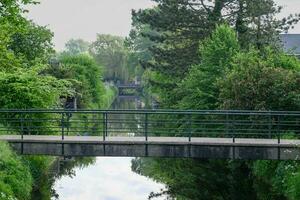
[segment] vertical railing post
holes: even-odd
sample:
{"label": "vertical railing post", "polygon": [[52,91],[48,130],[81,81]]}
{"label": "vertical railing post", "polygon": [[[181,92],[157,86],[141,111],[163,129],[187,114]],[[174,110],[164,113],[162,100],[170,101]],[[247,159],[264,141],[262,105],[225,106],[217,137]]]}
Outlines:
{"label": "vertical railing post", "polygon": [[64,125],[65,127],[64,123],[65,119],[64,121],[65,114],[63,113],[62,112],[61,120],[61,124],[62,128],[61,126],[62,131],[61,129],[62,133],[62,140],[64,140],[64,127],[65,129]]}
{"label": "vertical railing post", "polygon": [[106,137],[106,113],[103,113],[103,117],[102,115],[103,120],[102,118],[103,124],[103,141],[105,141]]}
{"label": "vertical railing post", "polygon": [[236,119],[236,115],[232,115],[231,120],[232,120],[231,124],[232,128],[231,129],[233,141],[234,144],[235,142],[235,138],[236,140],[235,136],[236,138],[236,132],[235,134],[236,128],[235,123]]}
{"label": "vertical railing post", "polygon": [[281,138],[280,127],[280,115],[278,115],[277,118],[277,130],[278,144],[282,143],[281,142]]}
{"label": "vertical railing post", "polygon": [[[236,116],[240,116],[235,114],[231,116],[232,124],[231,122],[232,127],[231,131],[232,133],[233,143],[235,143],[236,131],[236,121],[240,120],[238,119],[240,118]],[[233,144],[232,151],[232,159],[235,160],[236,158],[236,148]]]}
{"label": "vertical railing post", "polygon": [[32,122],[32,116],[30,113],[30,117],[29,115],[28,119],[26,119],[26,130],[28,135],[32,135],[31,131],[33,130],[31,130],[32,126],[31,128]]}
{"label": "vertical railing post", "polygon": [[271,130],[272,126],[271,117],[271,112],[269,112],[268,115],[268,131],[269,139],[273,138],[272,137],[272,133]]}
{"label": "vertical railing post", "polygon": [[191,114],[189,114],[188,117],[188,135],[189,133],[188,137],[188,141],[191,142],[192,133],[192,129],[191,124],[192,126],[191,121]]}
{"label": "vertical railing post", "polygon": [[228,122],[228,113],[226,111],[226,123],[225,121],[226,125],[226,135],[230,134],[229,133],[229,130],[228,125],[229,127]]}
{"label": "vertical railing post", "polygon": [[105,116],[105,134],[107,138],[108,136],[108,114],[106,111]]}
{"label": "vertical railing post", "polygon": [[148,141],[148,113],[145,113],[145,126],[144,124],[145,130],[144,129],[145,132],[145,140]]}
{"label": "vertical railing post", "polygon": [[231,136],[233,144],[234,142],[235,144],[235,136],[233,132],[231,133],[233,134],[230,134],[230,127],[229,118],[229,114],[227,110],[226,113],[226,135],[228,136],[232,135]]}
{"label": "vertical railing post", "polygon": [[9,126],[8,122],[10,118],[9,117],[9,113],[7,112],[5,116],[5,118],[6,130],[7,128],[6,132],[8,136],[10,132],[9,130]]}
{"label": "vertical railing post", "polygon": [[71,111],[70,113],[69,111],[67,114],[67,119],[66,123],[67,127],[67,136],[69,136],[70,128],[70,119],[72,115]]}
{"label": "vertical railing post", "polygon": [[21,138],[23,141],[24,137],[24,126],[23,122],[24,124],[23,119],[24,121],[23,117],[23,113],[20,114],[21,118],[21,125],[20,123],[21,129]]}

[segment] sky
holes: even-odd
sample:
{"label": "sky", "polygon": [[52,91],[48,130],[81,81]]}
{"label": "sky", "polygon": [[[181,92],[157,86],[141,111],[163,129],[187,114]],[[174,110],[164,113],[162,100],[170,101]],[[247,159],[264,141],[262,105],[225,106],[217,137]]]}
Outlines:
{"label": "sky", "polygon": [[[150,0],[40,0],[41,4],[28,7],[29,11],[28,17],[38,24],[40,25],[47,26],[54,32],[54,43],[57,50],[61,50],[64,48],[64,44],[71,38],[81,38],[87,41],[94,41],[97,33],[104,34],[109,34],[123,36],[127,36],[131,28],[131,9],[147,8],[151,7],[155,4]],[[300,12],[300,0],[276,0],[274,1],[280,5],[284,5],[284,9],[280,17],[288,15],[290,13],[295,13]],[[300,33],[300,24],[299,24],[289,33]]]}
{"label": "sky", "polygon": [[41,4],[28,7],[29,12],[28,17],[38,24],[41,25],[47,25],[54,33],[54,43],[57,50],[63,50],[65,42],[72,38],[81,38],[88,41],[93,41],[96,37],[96,33],[117,35],[127,37],[131,28],[131,9],[147,8],[154,5],[152,1],[148,0],[40,0]]}

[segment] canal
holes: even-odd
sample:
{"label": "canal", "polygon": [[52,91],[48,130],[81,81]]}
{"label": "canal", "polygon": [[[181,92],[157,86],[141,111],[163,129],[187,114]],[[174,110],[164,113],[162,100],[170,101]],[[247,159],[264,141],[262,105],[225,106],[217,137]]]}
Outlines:
{"label": "canal", "polygon": [[[144,176],[138,174],[132,171],[132,160],[135,158],[107,157],[97,157],[95,158],[86,158],[78,160],[79,159],[70,158],[60,159],[56,165],[55,170],[60,172],[55,177],[53,189],[54,197],[51,199],[68,200],[85,200],[89,199],[98,200],[146,200],[151,193],[158,193],[166,187]],[[112,105],[111,109],[139,109],[144,107],[144,102],[138,97],[118,97]],[[164,199],[162,196],[155,199]],[[114,126],[112,123],[110,126]]]}
{"label": "canal", "polygon": [[[182,200],[288,200],[285,195],[289,195],[288,184],[293,183],[294,171],[300,168],[299,162],[269,161],[229,160],[189,159],[161,158],[126,158],[122,157],[68,158],[58,158],[49,171],[51,179],[45,178],[50,183],[51,187],[50,195],[52,200],[85,200],[89,199],[98,200],[164,200],[162,199]],[[124,97],[122,98],[117,98],[110,109],[141,109],[149,107],[140,98]],[[137,116],[130,115],[131,119],[127,119],[127,115],[111,115],[110,122],[126,118],[127,120],[134,121],[133,126],[139,126],[141,119]],[[110,130],[115,130],[127,128],[136,130],[140,127],[120,127],[120,124],[109,123]],[[112,131],[108,134],[113,134],[131,137],[137,136],[139,132],[120,133]],[[39,195],[33,194],[33,200],[46,199],[51,198],[40,198]],[[300,198],[289,198],[295,200]]]}

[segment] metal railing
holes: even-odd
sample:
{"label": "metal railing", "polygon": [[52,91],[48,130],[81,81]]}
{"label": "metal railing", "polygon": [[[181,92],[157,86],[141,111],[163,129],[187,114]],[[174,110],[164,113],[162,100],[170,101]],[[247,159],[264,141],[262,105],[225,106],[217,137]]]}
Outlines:
{"label": "metal railing", "polygon": [[122,110],[0,110],[0,135],[20,135],[23,140],[25,135],[59,135],[63,141],[66,136],[102,136],[104,141],[109,137],[119,136],[128,137],[144,137],[146,141],[151,137],[187,137],[189,142],[194,137],[231,138],[234,143],[236,138],[260,138],[277,139],[279,144],[281,139],[299,139],[300,129],[300,111],[250,111],[228,110]]}

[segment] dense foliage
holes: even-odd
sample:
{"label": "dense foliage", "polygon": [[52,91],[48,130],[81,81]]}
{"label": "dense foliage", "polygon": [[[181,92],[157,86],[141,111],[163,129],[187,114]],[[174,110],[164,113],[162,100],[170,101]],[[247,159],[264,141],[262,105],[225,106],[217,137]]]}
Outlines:
{"label": "dense foliage", "polygon": [[[199,44],[212,33],[216,26],[225,23],[229,24],[237,33],[239,43],[244,50],[253,47],[261,49],[265,46],[270,45],[276,47],[278,46],[278,33],[289,29],[294,23],[298,21],[299,15],[292,15],[281,20],[276,19],[276,15],[281,11],[281,7],[276,6],[273,0],[217,0],[213,1],[203,0],[153,0],[158,4],[155,8],[133,11],[133,36],[142,35],[147,40],[153,41],[148,51],[151,53],[151,58],[142,63],[143,67],[151,71],[148,82],[160,98],[158,99],[162,107],[168,108],[177,103],[180,98],[173,98],[178,95],[178,84],[186,75],[191,67],[199,64],[202,58],[199,54]],[[149,27],[151,31],[146,31]]]}
{"label": "dense foliage", "polygon": [[30,198],[31,191],[32,187],[32,177],[30,173],[29,169],[22,159],[14,154],[10,149],[8,145],[4,143],[0,142],[0,199],[7,200],[19,199],[20,200],[26,200]]}
{"label": "dense foliage", "polygon": [[[281,7],[276,6],[272,0],[260,1],[235,0],[227,1],[218,0],[209,2],[208,1],[154,0],[158,3],[155,8],[136,11],[133,12],[132,46],[137,47],[141,40],[150,41],[149,46],[145,50],[141,48],[149,56],[146,61],[141,57],[141,64],[146,68],[145,81],[162,108],[197,109],[285,110],[299,110],[300,95],[299,60],[295,57],[286,55],[281,49],[278,40],[280,32],[288,30],[290,26],[298,21],[299,15],[290,16],[282,20],[276,20],[275,15],[281,11]],[[145,159],[139,158],[132,161],[132,168],[136,172],[166,184],[166,190],[156,194],[152,193],[149,198],[165,195],[175,199],[257,199],[261,200],[270,199],[299,199],[299,183],[299,164],[295,162],[256,161],[255,162],[169,159]],[[149,26],[151,31],[147,30]]]}
{"label": "dense foliage", "polygon": [[96,40],[91,45],[89,51],[90,53],[100,65],[104,66],[104,79],[107,81],[112,81],[116,83],[119,82],[127,83],[128,82],[133,81],[135,72],[134,74],[135,65],[128,65],[129,54],[128,50],[125,45],[123,37],[108,35],[98,34]]}
{"label": "dense foliage", "polygon": [[71,39],[66,43],[65,47],[66,49],[63,53],[63,55],[72,55],[74,56],[83,54],[91,56],[102,69],[103,77],[103,81],[114,83],[113,84],[134,82],[137,77],[141,77],[144,71],[141,67],[139,62],[140,56],[137,55],[136,50],[129,45],[130,41],[121,37],[107,34],[97,34],[96,40],[90,43],[85,41],[81,39]]}
{"label": "dense foliage", "polygon": [[59,102],[59,98],[67,93],[69,83],[63,81],[59,81],[53,77],[49,76],[41,76],[35,71],[20,71],[18,74],[14,73],[6,73],[0,72],[0,83],[1,87],[0,92],[0,100],[1,108],[12,109],[21,108],[19,109],[42,108],[50,108],[54,106],[57,107]]}
{"label": "dense foliage", "polygon": [[[110,86],[106,87],[102,81],[102,73],[101,68],[91,56],[83,55],[88,49],[88,44],[81,40],[72,40],[67,43],[67,51],[59,56],[60,65],[54,62],[56,57],[52,42],[53,33],[48,28],[38,25],[24,17],[24,12],[27,12],[24,8],[26,4],[33,4],[37,2],[31,0],[11,0],[7,1],[0,1],[0,109],[34,109],[57,108],[64,108],[67,100],[74,97],[78,98],[79,108],[107,108],[112,102],[116,93]],[[38,199],[50,199],[52,194],[51,188],[53,183],[50,181],[48,172],[56,158],[39,156],[33,157],[20,157],[10,151],[10,147],[4,143],[0,143],[0,200],[27,200],[32,199],[32,196]],[[0,127],[6,126],[6,128],[10,126],[10,122],[5,120],[1,115]],[[43,118],[47,118],[41,114],[37,114],[30,117]],[[34,126],[43,128],[44,122],[40,122]],[[12,129],[12,132],[21,131]],[[37,134],[37,132],[31,132],[31,134]],[[23,133],[28,134],[25,129]],[[19,117],[16,114],[14,118]]]}
{"label": "dense foliage", "polygon": [[72,79],[76,81],[76,82],[73,81],[75,92],[75,96],[78,100],[77,104],[78,104],[77,108],[101,108],[102,103],[101,98],[104,93],[104,87],[102,81],[102,71],[101,73],[102,68],[98,65],[96,63],[93,58],[87,55],[82,54],[80,55],[62,55],[59,57],[60,65],[58,70],[55,66],[52,69],[56,76],[60,78],[67,79],[71,80]]}
{"label": "dense foliage", "polygon": [[182,99],[179,104],[178,108],[193,109],[216,109],[217,107],[219,90],[220,88],[216,83],[218,79],[224,78],[226,71],[232,69],[231,63],[235,56],[238,52],[240,48],[238,42],[235,32],[228,26],[222,25],[217,28],[210,38],[203,41],[200,46],[200,52],[202,60],[200,64],[192,66],[190,70],[178,89],[182,94]]}
{"label": "dense foliage", "polygon": [[65,44],[66,52],[67,53],[72,55],[76,55],[88,52],[90,44],[90,43],[85,41],[81,39],[71,39]]}
{"label": "dense foliage", "polygon": [[[257,110],[300,110],[300,70],[296,70],[300,62],[293,66],[288,66],[289,64],[283,59],[278,67],[277,64],[270,63],[271,56],[269,57],[260,56],[258,51],[253,50],[246,53],[241,53],[237,55],[232,64],[233,69],[226,74],[222,79],[220,79],[218,84],[221,91],[219,95],[219,101],[222,109],[234,109]],[[287,69],[290,67],[295,69]]]}

